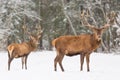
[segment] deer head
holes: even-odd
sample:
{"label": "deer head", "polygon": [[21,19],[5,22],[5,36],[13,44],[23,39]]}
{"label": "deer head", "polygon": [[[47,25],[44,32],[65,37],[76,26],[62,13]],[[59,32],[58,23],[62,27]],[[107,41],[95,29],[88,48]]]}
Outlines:
{"label": "deer head", "polygon": [[93,32],[97,40],[98,38],[98,41],[101,40],[102,33],[111,25],[107,24],[105,25],[104,26],[100,28],[92,27],[91,29]]}
{"label": "deer head", "polygon": [[25,32],[28,36],[29,34],[30,41],[37,45],[38,43],[39,45],[39,40],[42,34],[43,30],[41,30],[41,26],[40,25],[35,27],[35,28],[36,29],[31,32],[29,32],[28,27],[27,29],[26,25],[23,25],[24,34]]}
{"label": "deer head", "polygon": [[102,33],[108,28],[112,25],[110,24],[113,24],[115,20],[115,14],[112,12],[110,15],[109,13],[110,17],[107,17],[107,23],[103,26],[102,26],[99,28],[92,25],[88,23],[87,18],[88,17],[91,15],[88,15],[88,13],[84,11],[83,11],[80,16],[82,21],[82,25],[86,26],[87,27],[92,30],[92,31],[94,34],[96,38],[96,39],[101,40]]}

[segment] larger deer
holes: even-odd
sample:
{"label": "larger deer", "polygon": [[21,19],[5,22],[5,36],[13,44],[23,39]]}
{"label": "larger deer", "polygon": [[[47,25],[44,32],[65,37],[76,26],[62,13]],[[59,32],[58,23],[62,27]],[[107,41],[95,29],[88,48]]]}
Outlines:
{"label": "larger deer", "polygon": [[11,62],[14,58],[20,58],[21,56],[22,62],[22,70],[24,67],[24,63],[25,65],[25,69],[27,69],[27,59],[29,54],[36,49],[38,44],[39,44],[39,40],[41,36],[42,31],[38,33],[39,34],[34,35],[28,32],[27,33],[29,34],[30,40],[27,42],[18,43],[14,43],[10,44],[7,48],[8,52],[8,70],[10,70],[10,66]]}
{"label": "larger deer", "polygon": [[106,29],[110,27],[111,24],[109,22],[113,22],[112,20],[113,20],[113,19],[109,21],[108,23],[101,27],[102,28],[97,28],[94,26],[89,24],[86,19],[84,13],[82,14],[83,16],[83,21],[82,23],[87,27],[92,30],[93,34],[83,34],[76,36],[71,36],[73,35],[69,36],[62,36],[57,38],[52,41],[52,44],[56,49],[57,54],[54,60],[54,70],[57,71],[57,63],[59,63],[59,65],[62,71],[64,71],[64,69],[62,65],[62,61],[65,55],[69,56],[80,55],[80,59],[81,65],[80,69],[82,72],[83,68],[84,59],[86,56],[87,70],[88,71],[90,71],[89,66],[90,58],[90,54],[94,51],[100,46],[101,42],[101,38],[102,34]]}

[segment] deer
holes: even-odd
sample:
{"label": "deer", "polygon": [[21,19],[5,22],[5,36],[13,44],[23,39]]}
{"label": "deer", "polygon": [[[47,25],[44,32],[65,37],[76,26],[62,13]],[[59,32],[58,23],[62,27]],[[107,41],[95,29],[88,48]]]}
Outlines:
{"label": "deer", "polygon": [[13,59],[16,58],[21,58],[22,62],[22,70],[24,67],[25,66],[26,71],[27,69],[27,60],[28,56],[32,51],[36,50],[39,43],[39,40],[41,36],[42,32],[41,30],[40,32],[37,32],[39,33],[35,35],[28,32],[27,32],[29,35],[29,41],[24,42],[20,43],[11,43],[11,44],[7,46],[8,56],[8,70],[10,70],[10,65]]}
{"label": "deer", "polygon": [[67,35],[61,36],[53,40],[52,41],[52,46],[55,47],[56,51],[56,53],[57,53],[55,58],[54,61],[54,71],[57,71],[57,64],[58,62],[61,69],[63,73],[64,71],[64,69],[62,65],[62,62],[65,55],[68,56],[73,57],[71,56],[80,55],[80,71],[84,70],[83,69],[84,58],[86,58],[87,68],[87,72],[91,71],[90,70],[89,66],[90,60],[90,54],[97,49],[100,45],[102,40],[102,36],[103,32],[104,32],[110,27],[112,22],[114,22],[113,17],[110,21],[110,18],[106,24],[105,24],[100,28],[95,27],[95,26],[88,23],[88,21],[87,21],[84,13],[80,14],[83,15],[82,18],[82,24],[88,28],[93,32],[92,34],[88,34],[72,35]]}

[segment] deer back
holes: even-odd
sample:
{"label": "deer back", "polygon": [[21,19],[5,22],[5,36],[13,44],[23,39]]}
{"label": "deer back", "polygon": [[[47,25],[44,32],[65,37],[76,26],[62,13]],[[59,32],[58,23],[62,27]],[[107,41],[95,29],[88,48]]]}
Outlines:
{"label": "deer back", "polygon": [[90,49],[92,45],[90,44],[92,43],[91,39],[91,35],[89,34],[81,34],[83,35],[75,36],[64,36],[60,37],[56,40],[55,45],[56,49],[59,50],[65,51],[66,50],[71,53],[75,53],[85,51],[86,49]]}

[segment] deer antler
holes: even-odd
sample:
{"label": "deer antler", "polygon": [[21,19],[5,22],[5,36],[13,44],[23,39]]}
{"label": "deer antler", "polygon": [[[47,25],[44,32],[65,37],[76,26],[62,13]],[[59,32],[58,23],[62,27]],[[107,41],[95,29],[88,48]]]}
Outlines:
{"label": "deer antler", "polygon": [[22,25],[24,26],[22,27],[24,31],[24,33],[29,34],[27,35],[31,35],[30,31],[29,33],[27,26],[26,28],[26,25]]}
{"label": "deer antler", "polygon": [[106,22],[112,25],[114,24],[116,16],[117,16],[117,13],[113,11],[109,13],[108,13],[106,17],[107,17],[108,22]]}
{"label": "deer antler", "polygon": [[87,10],[87,14],[85,10],[83,10],[80,15],[81,20],[82,24],[83,25],[91,29],[95,27],[94,26],[89,24],[87,20],[87,19],[89,16],[88,12]]}
{"label": "deer antler", "polygon": [[41,25],[36,25],[37,33],[37,35],[41,35],[43,32],[42,28],[41,30]]}
{"label": "deer antler", "polygon": [[106,17],[107,18],[106,21],[107,19],[107,24],[104,25],[103,28],[107,28],[114,24],[115,20],[115,19],[117,15],[113,10],[112,12],[108,13]]}

